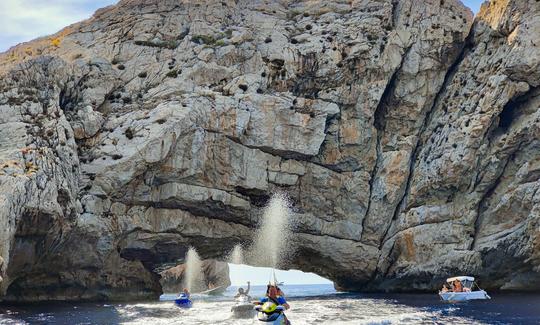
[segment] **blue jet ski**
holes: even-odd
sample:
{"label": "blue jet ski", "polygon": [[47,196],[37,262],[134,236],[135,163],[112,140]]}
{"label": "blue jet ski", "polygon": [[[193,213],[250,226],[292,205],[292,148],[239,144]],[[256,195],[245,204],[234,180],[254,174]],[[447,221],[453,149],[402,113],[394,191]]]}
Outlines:
{"label": "blue jet ski", "polygon": [[189,298],[189,297],[183,294],[179,295],[174,301],[177,306],[184,308],[191,308],[193,303],[192,302]]}

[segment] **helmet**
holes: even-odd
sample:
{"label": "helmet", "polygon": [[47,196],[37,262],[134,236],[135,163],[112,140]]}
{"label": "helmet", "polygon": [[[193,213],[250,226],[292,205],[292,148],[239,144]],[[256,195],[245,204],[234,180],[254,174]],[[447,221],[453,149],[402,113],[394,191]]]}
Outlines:
{"label": "helmet", "polygon": [[275,311],[277,307],[278,306],[274,303],[269,301],[263,304],[261,308],[261,311],[265,313],[271,313]]}

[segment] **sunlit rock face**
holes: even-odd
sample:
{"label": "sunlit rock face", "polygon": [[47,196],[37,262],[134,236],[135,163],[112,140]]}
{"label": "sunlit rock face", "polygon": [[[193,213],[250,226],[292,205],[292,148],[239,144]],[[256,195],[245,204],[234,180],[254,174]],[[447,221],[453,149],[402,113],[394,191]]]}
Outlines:
{"label": "sunlit rock face", "polygon": [[281,266],[315,272],[334,281],[337,287],[347,290],[432,290],[444,276],[465,273],[478,276],[487,289],[538,289],[540,264],[538,200],[540,45],[540,6],[528,0],[496,1],[484,6],[473,24],[472,13],[456,0],[275,1],[158,1],[126,0],[96,12],[91,19],[68,27],[52,36],[16,46],[0,56],[0,294],[5,300],[86,299],[129,299],[155,297],[162,291],[156,269],[184,258],[188,247],[195,246],[202,258],[224,258],[236,244],[250,244],[262,208],[275,191],[287,192],[292,204],[295,233],[287,244],[296,253]]}

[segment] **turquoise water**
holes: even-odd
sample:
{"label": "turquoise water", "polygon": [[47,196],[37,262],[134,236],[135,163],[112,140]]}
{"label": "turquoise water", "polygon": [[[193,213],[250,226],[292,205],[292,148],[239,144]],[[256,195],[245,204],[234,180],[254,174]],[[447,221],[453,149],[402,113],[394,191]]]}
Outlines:
{"label": "turquoise water", "polygon": [[[474,301],[462,303],[448,303],[440,301],[436,294],[353,294],[336,292],[331,285],[283,285],[283,289],[291,306],[287,314],[293,324],[458,324],[540,324],[540,295],[491,293],[493,299],[489,301]],[[193,295],[194,307],[188,310],[180,309],[173,304],[174,295],[163,295],[160,301],[154,301],[112,304],[100,303],[63,303],[11,306],[0,305],[0,324],[196,324],[264,324],[255,319],[241,320],[233,319],[230,310],[234,302],[232,297],[236,291],[236,287],[230,287],[223,296],[215,297]],[[255,297],[263,295],[265,286],[254,286],[251,293]]]}

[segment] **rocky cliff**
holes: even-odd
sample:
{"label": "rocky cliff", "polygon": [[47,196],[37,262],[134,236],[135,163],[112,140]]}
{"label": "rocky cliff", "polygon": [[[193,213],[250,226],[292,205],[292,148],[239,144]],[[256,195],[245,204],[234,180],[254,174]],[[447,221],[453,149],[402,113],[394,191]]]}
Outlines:
{"label": "rocky cliff", "polygon": [[464,273],[478,276],[486,289],[535,290],[540,288],[540,227],[539,223],[540,127],[540,3],[526,0],[494,0],[484,6],[473,22],[472,13],[457,0],[252,1],[124,0],[117,5],[99,10],[91,19],[65,28],[57,34],[16,46],[0,56],[0,294],[5,300],[84,299],[128,299],[154,297],[162,291],[156,269],[166,263],[182,261],[190,244],[205,258],[222,258],[238,243],[249,243],[263,206],[274,191],[286,192],[292,201],[296,234],[289,243],[296,253],[282,267],[315,272],[334,281],[337,287],[347,290],[433,290],[445,276]]}

